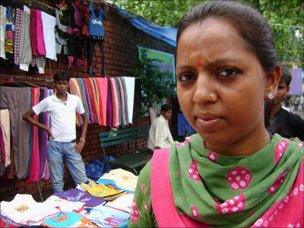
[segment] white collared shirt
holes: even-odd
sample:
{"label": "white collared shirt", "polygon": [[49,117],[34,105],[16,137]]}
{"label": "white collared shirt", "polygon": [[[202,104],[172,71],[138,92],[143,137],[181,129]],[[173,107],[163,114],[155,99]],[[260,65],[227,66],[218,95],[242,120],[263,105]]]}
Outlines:
{"label": "white collared shirt", "polygon": [[44,99],[39,103],[32,108],[36,115],[38,115],[43,112],[48,112],[51,124],[51,131],[54,139],[52,140],[59,142],[68,142],[72,141],[76,139],[76,112],[80,114],[86,113],[85,112],[83,105],[79,97],[78,96],[67,93],[67,100],[64,102],[57,98],[56,94],[55,94]]}
{"label": "white collared shirt", "polygon": [[173,140],[169,127],[168,122],[161,114],[160,116],[153,121],[149,130],[148,144],[148,148],[152,149],[153,151],[155,147],[161,147],[159,148],[169,147]]}

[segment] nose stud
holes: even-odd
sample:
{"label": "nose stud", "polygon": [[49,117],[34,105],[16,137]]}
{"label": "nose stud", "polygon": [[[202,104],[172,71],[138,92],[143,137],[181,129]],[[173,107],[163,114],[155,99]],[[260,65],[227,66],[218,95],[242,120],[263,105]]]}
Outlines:
{"label": "nose stud", "polygon": [[213,102],[217,100],[217,96],[214,92],[210,92],[208,95],[208,100]]}

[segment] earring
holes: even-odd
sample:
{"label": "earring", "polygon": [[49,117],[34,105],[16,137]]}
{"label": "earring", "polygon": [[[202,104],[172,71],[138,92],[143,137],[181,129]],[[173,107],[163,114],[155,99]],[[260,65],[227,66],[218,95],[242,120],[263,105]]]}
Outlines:
{"label": "earring", "polygon": [[208,99],[209,101],[213,101],[213,102],[217,100],[217,95],[213,92],[212,92],[208,94]]}
{"label": "earring", "polygon": [[274,97],[273,93],[272,92],[268,92],[270,93],[266,93],[268,94],[266,95],[268,100],[272,100]]}

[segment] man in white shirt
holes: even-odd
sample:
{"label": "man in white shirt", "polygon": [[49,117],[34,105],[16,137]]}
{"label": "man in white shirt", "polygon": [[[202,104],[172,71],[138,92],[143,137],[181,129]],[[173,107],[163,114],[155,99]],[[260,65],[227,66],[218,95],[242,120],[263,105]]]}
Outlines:
{"label": "man in white shirt", "polygon": [[[49,162],[51,178],[54,192],[63,191],[64,183],[63,181],[64,167],[63,159],[64,160],[76,185],[80,183],[84,183],[89,182],[85,172],[85,166],[80,154],[84,146],[88,123],[88,122],[83,105],[79,97],[68,93],[69,79],[68,75],[64,72],[59,72],[54,75],[55,89],[56,90],[55,94],[44,99],[23,115],[23,119],[28,122],[47,131],[49,137],[47,157]],[[51,128],[37,121],[33,117],[34,115],[38,115],[43,112],[48,112],[51,122]],[[77,143],[76,142],[76,112],[79,113],[83,120],[83,123],[81,135]]]}
{"label": "man in white shirt", "polygon": [[171,118],[172,114],[172,106],[168,104],[165,104],[161,106],[161,115],[153,121],[150,127],[149,132],[148,143],[148,147],[152,150],[167,147],[169,147],[173,140],[168,123],[168,122]]}

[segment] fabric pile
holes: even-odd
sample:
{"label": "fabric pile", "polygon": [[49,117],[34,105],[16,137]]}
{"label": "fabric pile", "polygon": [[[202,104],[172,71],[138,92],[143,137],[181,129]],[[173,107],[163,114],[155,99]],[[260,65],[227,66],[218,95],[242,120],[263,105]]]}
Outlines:
{"label": "fabric pile", "polygon": [[[17,194],[12,201],[7,202],[5,201],[0,202],[0,225],[13,227],[26,226],[63,227],[127,227],[130,216],[134,194],[134,184],[136,185],[137,176],[125,170],[117,169],[103,175],[99,180],[109,182],[106,184],[102,184],[91,181],[87,184],[83,183],[72,189],[62,192],[57,192],[52,195],[43,202],[36,202],[31,195],[25,194]],[[122,186],[128,190],[126,191],[121,188]]]}

